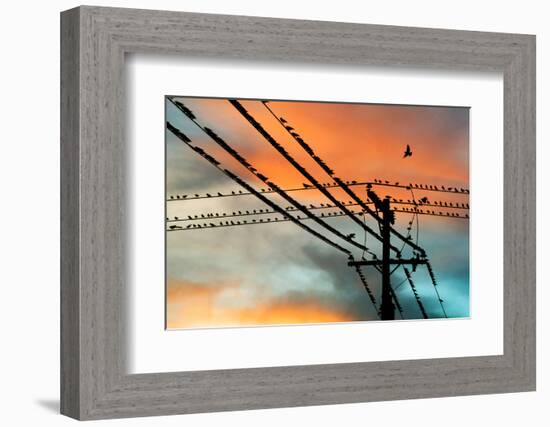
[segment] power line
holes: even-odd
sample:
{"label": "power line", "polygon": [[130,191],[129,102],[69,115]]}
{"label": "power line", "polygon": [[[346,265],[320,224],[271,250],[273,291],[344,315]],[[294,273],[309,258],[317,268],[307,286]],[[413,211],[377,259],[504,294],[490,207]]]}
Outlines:
{"label": "power line", "polygon": [[429,261],[430,260],[427,260],[426,265],[433,287],[437,296],[438,301],[443,313],[445,318],[448,318],[444,305],[444,301],[441,297],[439,293],[437,282],[431,265]]}
{"label": "power line", "polygon": [[[252,211],[248,210],[244,212],[240,211],[229,213],[211,213],[213,212],[197,214],[193,217],[190,216],[186,219],[173,220],[167,219],[167,222],[191,220],[196,219],[207,218],[236,217],[248,215],[264,215],[276,212],[265,209],[252,209]],[[309,210],[319,210],[334,209],[336,206],[328,204],[322,203],[318,205],[310,204],[309,206]],[[355,207],[360,205],[351,201],[347,202],[340,202],[349,207]],[[415,205],[413,202],[395,202],[392,204],[403,205]],[[288,212],[298,211],[298,209],[292,206],[289,206],[284,209]],[[420,207],[415,210],[410,211],[408,210],[405,212],[414,212],[414,213],[423,211]],[[426,206],[428,207],[439,206],[434,204],[420,204],[420,206]],[[374,204],[370,200],[367,204]],[[467,209],[463,208],[457,207],[454,209]],[[364,211],[356,212],[356,214],[365,212]],[[442,216],[446,213],[442,212]],[[411,223],[409,220],[409,226]]]}
{"label": "power line", "polygon": [[[197,194],[198,195],[178,194],[170,195],[166,201],[168,202],[187,201],[199,199],[221,197],[226,197],[249,196],[253,193],[233,191],[232,192],[223,194],[221,193],[211,194],[210,196]],[[406,189],[407,190],[412,189],[409,186],[390,184],[379,183],[374,181],[358,181],[355,180],[351,181],[344,181],[348,187],[363,186],[371,185],[372,187],[381,186]],[[317,187],[305,187],[297,187],[284,189],[285,192],[306,191],[317,190]],[[321,183],[322,186],[327,189],[336,188],[342,188],[338,183]],[[463,190],[466,192],[459,192],[443,190],[432,190],[425,190],[427,191],[434,191],[446,193],[469,194],[469,190]],[[269,188],[263,188],[259,190],[264,194],[275,193],[275,191]],[[422,190],[425,188],[417,188]]]}
{"label": "power line", "polygon": [[374,307],[377,314],[379,317],[378,310],[378,306],[376,300],[376,299],[370,288],[365,276],[364,275],[360,267],[361,266],[356,265],[355,268],[356,271],[367,293],[371,302]]}
{"label": "power line", "polygon": [[[249,172],[275,190],[279,195],[321,226],[341,239],[362,250],[372,253],[369,249],[345,235],[335,228],[330,225],[320,218],[311,213],[307,208],[295,199],[288,195],[267,177],[261,173],[247,161],[233,148],[210,128],[204,127],[197,121],[193,113],[181,103],[177,102],[183,107],[179,109],[198,127],[231,156],[247,169]],[[255,190],[256,194],[260,194]],[[205,151],[200,149],[203,153]]]}
{"label": "power line", "polygon": [[364,223],[359,220],[327,190],[277,142],[245,108],[236,100],[228,100],[240,114],[263,136],[265,140],[283,156],[288,162],[317,188],[321,193],[335,204],[338,208],[344,212],[355,222],[362,228],[372,235],[378,240],[381,241],[381,237]]}
{"label": "power line", "polygon": [[[408,199],[401,199],[391,198],[392,204],[405,205],[411,205],[421,207],[432,207],[447,208],[462,209],[469,210],[469,204],[454,202],[441,201],[437,200],[430,202],[415,201]],[[239,193],[227,195],[219,195],[206,193],[210,195],[181,199],[166,200],[168,201],[180,201],[187,200],[206,199],[222,197],[253,195],[254,194],[246,192],[248,193]],[[341,204],[349,206],[358,206],[361,204],[351,201],[340,201]],[[276,193],[276,191],[268,191],[262,192],[263,194]],[[366,204],[371,205],[374,203],[367,198]],[[294,190],[281,189],[285,192],[293,191]],[[311,209],[318,209],[324,207],[311,207]],[[333,208],[337,206],[329,205],[331,206],[325,206],[325,208],[329,207]]]}
{"label": "power line", "polygon": [[[223,197],[250,196],[253,194],[251,193],[238,192],[234,191],[233,192],[224,194],[211,194],[210,196],[197,194],[198,195],[178,194],[172,195],[165,201],[170,202],[182,202],[186,200],[204,199],[212,197]],[[409,190],[413,187],[402,185],[388,184],[384,184],[373,181],[344,181],[348,187],[366,186],[369,185],[374,187],[378,186],[400,188]],[[434,191],[442,193],[452,193],[465,195],[469,195],[469,190],[458,191],[426,189],[427,183],[421,188],[414,188],[418,190]],[[317,187],[305,187],[301,187],[287,188],[283,191],[290,193],[296,191],[306,191],[317,190]],[[341,188],[339,184],[335,183],[320,183],[325,188]],[[276,192],[269,188],[263,188],[259,190],[264,194],[274,193]],[[431,184],[430,187],[434,187]]]}
{"label": "power line", "polygon": [[[261,212],[237,213],[225,214],[227,213],[215,214],[210,213],[206,215],[202,214],[184,218],[175,217],[166,221],[168,223],[174,223],[196,221],[212,221],[221,220],[229,218],[252,217],[279,213],[276,210],[270,211],[266,209]],[[447,214],[443,212],[438,213],[436,212],[419,211],[415,214],[424,215],[429,215],[453,218],[462,219],[468,219],[468,215],[462,215],[452,212]],[[342,212],[330,212],[326,214],[317,214],[316,217],[319,218],[328,219],[338,217],[344,217],[348,215]],[[289,220],[284,218],[275,218],[275,217],[260,223],[268,223],[272,221],[283,222]],[[350,211],[352,215],[360,216],[364,214],[364,211]],[[311,218],[293,217],[298,220],[301,221],[311,220]],[[402,210],[393,209],[394,212],[410,212]],[[294,212],[299,211],[298,209],[293,209],[290,211]],[[315,208],[318,209],[327,209],[325,208]],[[246,224],[253,224],[249,222]],[[286,211],[289,212],[288,208]]]}
{"label": "power line", "polygon": [[[380,224],[382,223],[382,219],[364,203],[362,199],[355,194],[344,181],[334,175],[334,171],[318,156],[314,152],[312,148],[289,126],[284,124],[279,117],[277,117],[269,107],[266,102],[262,102],[265,107],[277,120],[293,138],[321,168],[329,176],[354,200],[370,215]],[[422,248],[408,240],[396,230],[392,227],[390,227],[390,232],[418,251],[424,253]],[[390,248],[398,253],[400,252],[398,249],[391,245]]]}
{"label": "power line", "polygon": [[276,204],[264,196],[243,180],[227,169],[222,168],[219,162],[199,148],[190,144],[191,140],[182,132],[167,121],[167,126],[170,131],[190,148],[199,154],[215,167],[235,181],[248,191],[252,193],[256,193],[256,197],[281,214],[289,220],[293,222],[301,228],[333,247],[345,253],[346,255],[351,256],[351,252],[347,249],[334,242],[297,220]]}
{"label": "power line", "polygon": [[403,266],[403,269],[405,273],[406,277],[407,280],[413,293],[418,306],[424,319],[428,319],[428,316],[420,297],[416,289],[416,287],[412,279],[411,274],[407,267]]}

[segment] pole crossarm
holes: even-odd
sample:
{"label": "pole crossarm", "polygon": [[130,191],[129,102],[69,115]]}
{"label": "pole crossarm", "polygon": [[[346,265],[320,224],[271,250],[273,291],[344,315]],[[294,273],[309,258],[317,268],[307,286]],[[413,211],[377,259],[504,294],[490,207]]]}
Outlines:
{"label": "pole crossarm", "polygon": [[[413,258],[411,259],[391,259],[387,261],[389,264],[396,265],[415,265],[428,264],[428,260],[422,259]],[[377,259],[375,260],[368,260],[348,261],[348,266],[381,266],[384,261]]]}

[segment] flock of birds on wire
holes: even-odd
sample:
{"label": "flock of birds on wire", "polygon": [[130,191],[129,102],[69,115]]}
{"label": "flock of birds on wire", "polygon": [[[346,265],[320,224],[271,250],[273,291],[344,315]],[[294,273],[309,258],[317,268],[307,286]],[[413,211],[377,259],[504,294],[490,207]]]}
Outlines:
{"label": "flock of birds on wire", "polygon": [[[416,184],[410,183],[406,185],[403,185],[398,182],[393,183],[387,180],[374,179],[373,182],[359,182],[355,180],[349,181],[344,181],[348,186],[365,185],[375,185],[397,187],[403,188],[407,190],[418,189],[432,191],[448,192],[465,194],[469,194],[469,190],[464,188],[450,187],[423,184]],[[195,198],[201,198],[224,197],[242,195],[250,195],[251,193],[240,190],[233,190],[230,192],[225,194],[220,192],[214,193],[207,193],[201,194],[195,193],[190,195],[186,194],[182,194],[170,195],[168,201],[185,200]],[[303,183],[301,188],[292,188],[283,191],[293,191],[315,189],[314,185]],[[321,183],[321,186],[328,188],[333,188],[341,186],[336,183]],[[259,192],[273,192],[274,190],[268,187],[269,188],[261,188]]]}
{"label": "flock of birds on wire", "polygon": [[[393,203],[399,205],[414,205],[410,208],[404,207],[393,208],[394,211],[399,212],[469,219],[469,215],[446,211],[437,211],[433,209],[424,209],[424,207],[438,207],[460,209],[469,209],[469,204],[465,203],[441,201],[431,201],[425,196],[417,200],[413,199],[389,198]],[[188,215],[184,218],[176,216],[166,218],[166,222],[181,222],[185,221],[216,220],[228,217],[239,217],[272,214],[277,214],[276,211],[268,209],[252,209],[243,211],[239,210],[228,213],[224,212],[204,213],[193,215]],[[289,220],[287,218],[271,217],[266,219],[240,220],[228,220],[216,222],[211,222],[195,223],[184,226],[174,225],[169,225],[169,231],[184,230],[203,228],[223,227],[253,224],[265,224],[275,222],[284,222]],[[336,208],[338,207],[329,203],[320,203],[318,204],[309,204],[309,209],[314,210]],[[346,212],[329,212],[316,215],[321,218],[325,218],[345,216]],[[345,206],[358,206],[356,202],[351,200],[339,202]],[[297,207],[289,206],[284,209],[287,211],[298,211]],[[363,215],[365,211],[361,210],[359,211],[350,211],[355,215]],[[185,200],[187,195],[181,196],[177,195],[175,200]],[[309,218],[303,218],[298,215],[294,218],[298,220],[306,220]],[[367,198],[366,204],[373,203]],[[208,192],[206,197],[212,197]],[[218,196],[224,196],[221,192]],[[194,195],[199,199],[200,195]]]}
{"label": "flock of birds on wire", "polygon": [[[365,185],[369,188],[374,185],[397,187],[411,191],[414,189],[469,194],[469,189],[438,185],[411,183],[405,185],[387,180],[375,179],[371,182],[359,182],[355,180],[344,181],[333,176],[334,172],[315,154],[313,150],[288,123],[283,117],[277,117],[267,105],[267,101],[263,101],[264,106],[273,114],[287,131],[306,151],[311,157],[321,165],[335,181],[323,183],[312,180],[311,184],[303,183],[301,187],[284,190],[270,186],[258,190],[259,193],[285,192],[292,191]],[[166,218],[167,222],[194,221],[187,225],[172,224],[168,226],[168,231],[172,231],[271,223],[290,221],[288,217],[275,217],[234,220],[226,217],[237,217],[276,214],[275,210],[255,209],[251,211],[226,213],[210,213],[191,216],[181,220],[177,215],[172,219]],[[391,198],[387,196],[394,204],[401,205],[414,204],[412,208],[400,206],[392,208],[394,212],[399,212],[469,219],[469,215],[446,211],[437,211],[428,207],[468,209],[469,205],[465,203],[438,201],[430,202],[427,196],[417,200]],[[265,183],[271,184],[265,176],[261,174],[211,129],[200,126],[205,132]],[[229,193],[179,194],[169,196],[168,201],[247,195],[255,194],[241,190],[233,190]],[[265,132],[263,128],[247,112],[237,101],[230,101],[260,133]],[[314,216],[321,218],[345,216],[349,213],[353,215],[364,215],[366,207],[361,210],[344,212],[340,211],[323,213]],[[193,150],[217,167],[220,163],[200,147],[188,144]],[[193,112],[182,103],[176,100],[172,100],[176,106],[192,121],[197,120]],[[191,143],[190,139],[178,129],[167,121],[167,128],[187,143]],[[270,140],[269,135],[264,134],[272,145],[281,151],[283,155],[288,156],[287,152],[275,140]],[[319,207],[310,203],[309,209],[339,208],[335,205],[320,203]],[[410,147],[407,143],[403,158],[411,157],[413,153]],[[359,204],[352,201],[346,202],[339,201],[340,206],[353,206]],[[315,218],[296,215],[294,219],[300,221]],[[285,211],[295,211],[300,209],[290,206]],[[373,203],[368,198],[366,204]],[[200,223],[202,219],[210,221]],[[347,239],[354,238],[350,234]]]}

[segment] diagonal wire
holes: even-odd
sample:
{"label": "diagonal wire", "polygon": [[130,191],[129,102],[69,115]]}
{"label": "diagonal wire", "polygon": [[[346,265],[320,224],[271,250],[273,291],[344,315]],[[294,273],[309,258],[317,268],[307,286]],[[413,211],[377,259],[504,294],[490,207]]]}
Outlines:
{"label": "diagonal wire", "polygon": [[444,302],[439,293],[438,288],[437,282],[431,265],[429,261],[427,259],[426,266],[430,277],[439,302],[439,304],[441,308],[445,318],[448,318],[443,302]]}
{"label": "diagonal wire", "polygon": [[[334,181],[368,213],[380,224],[382,220],[374,211],[370,209],[356,193],[352,191],[345,182],[339,178],[334,176],[334,171],[321,159],[316,155],[314,153],[310,146],[296,133],[288,129],[281,120],[271,109],[267,104],[267,102],[262,102],[265,107],[276,119],[279,123],[292,137],[310,156]],[[399,238],[403,240],[406,244],[414,248],[422,254],[425,254],[424,249],[408,240],[396,230],[392,227],[390,227],[390,231]],[[399,253],[398,249],[391,245],[392,250]]]}
{"label": "diagonal wire", "polygon": [[349,256],[351,256],[351,252],[347,249],[330,240],[330,239],[307,226],[286,212],[285,209],[276,204],[256,190],[250,185],[229,170],[221,167],[219,162],[199,148],[192,145],[191,140],[178,129],[176,128],[167,121],[167,128],[177,137],[189,147],[199,154],[214,166],[239,184],[248,191],[256,195],[256,197],[300,227],[331,246],[343,252]]}
{"label": "diagonal wire", "polygon": [[[246,168],[251,173],[277,192],[282,198],[293,205],[321,226],[335,235],[360,249],[365,250],[371,253],[369,249],[345,235],[335,228],[309,211],[309,209],[290,196],[274,183],[272,182],[249,163],[235,150],[213,131],[197,122],[196,118],[192,112],[180,102],[175,102],[171,98],[167,98],[198,127],[204,132],[223,149]],[[260,193],[256,191],[257,194],[262,194]]]}
{"label": "diagonal wire", "polygon": [[382,238],[373,230],[349,212],[346,206],[342,204],[302,166],[263,128],[259,122],[255,120],[253,116],[236,100],[233,99],[229,101],[234,108],[262,135],[267,142],[274,148],[298,171],[307,179],[326,197],[330,200],[341,210],[345,212],[355,222],[381,242],[382,242]]}
{"label": "diagonal wire", "polygon": [[424,319],[427,319],[428,317],[427,313],[421,300],[420,296],[419,296],[413,281],[409,270],[404,266],[403,267],[405,274],[408,282],[415,297],[415,299]]}
{"label": "diagonal wire", "polygon": [[380,318],[380,316],[378,312],[378,306],[374,295],[360,267],[361,266],[355,265],[355,269],[367,293],[371,302],[375,309],[375,311]]}

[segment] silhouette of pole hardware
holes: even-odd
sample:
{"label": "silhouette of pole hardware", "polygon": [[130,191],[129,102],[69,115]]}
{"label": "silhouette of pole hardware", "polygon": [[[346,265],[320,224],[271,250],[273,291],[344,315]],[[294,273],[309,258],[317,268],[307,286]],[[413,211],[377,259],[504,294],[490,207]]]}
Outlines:
{"label": "silhouette of pole hardware", "polygon": [[390,206],[390,197],[380,199],[376,193],[372,190],[370,185],[367,185],[367,194],[377,209],[381,214],[382,218],[381,223],[382,251],[382,260],[377,263],[381,265],[382,283],[382,294],[380,312],[381,320],[395,320],[395,312],[392,300],[392,295],[390,265],[391,225],[395,223],[395,215]]}
{"label": "silhouette of pole hardware", "polygon": [[[392,265],[427,265],[428,261],[425,259],[415,258],[410,259],[391,259],[387,262]],[[349,261],[347,266],[381,266],[383,261],[381,260],[361,260],[357,261]]]}

